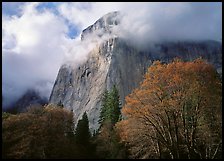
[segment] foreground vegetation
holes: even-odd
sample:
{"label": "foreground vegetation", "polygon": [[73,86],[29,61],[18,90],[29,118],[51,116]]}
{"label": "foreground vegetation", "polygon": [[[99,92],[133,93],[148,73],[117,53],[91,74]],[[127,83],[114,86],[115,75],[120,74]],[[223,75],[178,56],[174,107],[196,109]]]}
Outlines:
{"label": "foreground vegetation", "polygon": [[167,158],[176,159],[180,158],[195,159],[208,159],[221,158],[222,154],[222,84],[219,76],[213,67],[201,59],[198,59],[192,62],[184,62],[177,60],[169,64],[163,64],[159,62],[155,62],[149,69],[144,80],[139,87],[126,97],[126,103],[122,110],[123,114],[126,119],[118,123],[117,126],[120,136],[128,149],[130,153],[130,158]]}
{"label": "foreground vegetation", "polygon": [[219,76],[216,71],[211,65],[200,59],[190,62],[183,62],[177,59],[169,64],[163,64],[157,61],[149,68],[142,83],[131,94],[126,97],[126,104],[121,109],[119,98],[119,92],[115,86],[109,91],[104,92],[99,122],[101,127],[91,135],[89,128],[89,122],[86,112],[78,123],[74,130],[73,117],[72,113],[62,108],[52,105],[33,107],[26,113],[14,115],[6,113],[2,113],[2,137],[3,141],[2,148],[2,158],[96,158],[100,159],[123,158],[153,158],[158,159],[162,158],[179,159],[218,159],[222,158],[222,84]]}

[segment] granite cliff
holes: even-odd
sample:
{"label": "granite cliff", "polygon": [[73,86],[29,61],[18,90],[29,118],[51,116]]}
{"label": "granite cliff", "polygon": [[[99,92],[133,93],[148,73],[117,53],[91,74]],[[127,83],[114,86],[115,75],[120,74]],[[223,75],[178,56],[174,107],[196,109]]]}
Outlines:
{"label": "granite cliff", "polygon": [[[62,65],[58,73],[49,101],[49,103],[56,104],[62,104],[64,108],[66,108],[74,112],[74,117],[75,123],[80,119],[86,110],[90,123],[90,128],[92,132],[99,127],[98,121],[101,104],[102,95],[105,89],[110,89],[113,85],[117,86],[119,91],[122,105],[125,103],[124,98],[136,87],[137,87],[142,80],[145,73],[154,60],[160,60],[164,62],[170,62],[173,58],[178,57],[184,60],[193,60],[196,58],[201,57],[206,59],[216,67],[217,70],[221,75],[222,71],[222,44],[215,41],[207,41],[171,42],[163,42],[151,45],[148,50],[137,49],[126,40],[118,36],[111,35],[109,38],[96,45],[94,49],[88,54],[88,60],[77,67],[70,64],[66,64]],[[100,38],[103,33],[112,33],[113,26],[119,25],[119,12],[112,12],[102,17],[92,25],[84,30],[83,30],[81,38],[83,42],[89,34],[96,33]]]}

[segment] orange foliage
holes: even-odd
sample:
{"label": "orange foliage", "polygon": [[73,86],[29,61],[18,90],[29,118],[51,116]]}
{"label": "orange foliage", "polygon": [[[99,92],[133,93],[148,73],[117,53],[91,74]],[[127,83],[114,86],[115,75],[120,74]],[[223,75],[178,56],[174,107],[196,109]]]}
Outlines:
{"label": "orange foliage", "polygon": [[[141,84],[139,88],[135,89],[130,95],[126,97],[126,105],[121,109],[125,119],[117,124],[118,130],[123,141],[127,143],[133,158],[161,158],[165,157],[174,158],[193,158],[196,156],[200,158],[212,158],[216,152],[217,153],[216,149],[212,150],[213,155],[207,156],[206,151],[210,148],[211,150],[210,144],[201,149],[199,148],[199,144],[201,145],[206,144],[206,137],[210,137],[215,135],[219,135],[221,130],[220,125],[221,104],[222,94],[221,88],[222,84],[213,66],[201,59],[197,59],[191,62],[183,62],[177,59],[169,64],[163,64],[158,61],[154,62],[145,75],[145,79]],[[210,127],[213,123],[217,125],[215,130]],[[211,115],[215,119],[211,120]],[[203,133],[204,129],[208,132]]]}
{"label": "orange foliage", "polygon": [[46,107],[36,108],[32,108],[26,113],[22,113],[15,115],[10,115],[6,118],[2,118],[2,142],[3,140],[2,149],[2,158],[13,159],[26,159],[30,158],[35,159],[58,158],[68,158],[73,155],[74,151],[71,147],[71,139],[69,138],[69,134],[73,133],[73,114],[67,110],[54,106],[49,105]]}

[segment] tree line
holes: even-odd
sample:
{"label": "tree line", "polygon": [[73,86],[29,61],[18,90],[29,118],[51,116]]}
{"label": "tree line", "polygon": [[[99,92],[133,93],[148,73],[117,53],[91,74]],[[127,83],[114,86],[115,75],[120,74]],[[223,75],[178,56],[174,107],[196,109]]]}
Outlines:
{"label": "tree line", "polygon": [[2,158],[13,159],[54,159],[58,158],[69,159],[75,158],[80,159],[89,158],[112,158],[118,155],[119,151],[118,147],[120,144],[114,131],[113,127],[120,117],[120,107],[119,94],[117,88],[114,86],[111,91],[105,91],[102,103],[102,108],[99,122],[101,126],[100,126],[99,130],[92,135],[89,129],[89,123],[86,111],[78,122],[76,128],[74,128],[73,117],[73,113],[63,108],[59,105],[45,105],[47,106],[35,105],[28,108],[28,112],[18,114],[2,113],[3,128],[2,129],[3,138],[2,151]]}
{"label": "tree line", "polygon": [[156,61],[149,67],[140,86],[133,90],[125,99],[126,103],[121,109],[121,107],[118,89],[114,85],[110,91],[106,90],[102,97],[100,116],[98,122],[100,126],[98,130],[92,134],[90,133],[87,113],[84,113],[82,118],[78,122],[76,129],[74,129],[73,118],[72,113],[67,111],[63,108],[58,108],[53,105],[48,105],[43,108],[31,108],[29,112],[24,114],[14,115],[3,113],[2,117],[3,123],[3,141],[2,148],[3,158],[86,158],[109,159],[123,159],[121,158],[142,159],[218,159],[222,158],[222,85],[221,80],[214,67],[200,58],[190,62],[184,62],[176,58],[173,62],[167,64]]}

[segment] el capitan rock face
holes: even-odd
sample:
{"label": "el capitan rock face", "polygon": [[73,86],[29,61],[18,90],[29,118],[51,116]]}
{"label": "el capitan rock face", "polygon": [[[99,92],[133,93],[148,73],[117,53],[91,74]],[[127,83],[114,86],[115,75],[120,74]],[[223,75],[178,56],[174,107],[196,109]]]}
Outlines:
{"label": "el capitan rock face", "polygon": [[[50,97],[49,103],[56,104],[63,104],[64,107],[74,112],[75,124],[79,118],[80,119],[86,110],[90,123],[90,127],[91,131],[98,129],[99,126],[98,121],[101,105],[102,95],[105,89],[111,89],[113,85],[117,86],[119,91],[122,105],[124,105],[126,96],[136,87],[137,87],[142,80],[145,73],[154,60],[160,60],[164,62],[168,62],[177,57],[187,60],[193,60],[196,58],[201,57],[206,59],[215,66],[218,71],[222,73],[221,66],[222,68],[222,44],[218,42],[214,41],[188,42],[169,42],[157,44],[154,45],[146,51],[142,51],[136,48],[122,38],[112,36],[95,47],[89,54],[88,60],[77,68],[67,64],[61,66]],[[110,23],[105,23],[106,19],[111,19],[110,14],[114,17],[117,17],[117,12],[108,14],[95,23],[97,27],[91,26],[84,30],[82,35],[82,39],[85,40],[85,35],[97,31],[100,27],[107,28],[107,24],[111,28],[113,24],[116,25],[120,22],[115,19]],[[98,25],[103,24],[105,25]]]}
{"label": "el capitan rock face", "polygon": [[101,35],[107,33],[109,34],[113,32],[113,28],[118,25],[120,24],[120,19],[121,15],[119,11],[114,11],[116,12],[111,12],[105,15],[98,20],[92,25],[83,30],[81,36],[81,40],[85,40],[89,35],[90,34],[94,33],[98,36],[100,37],[104,35]]}

